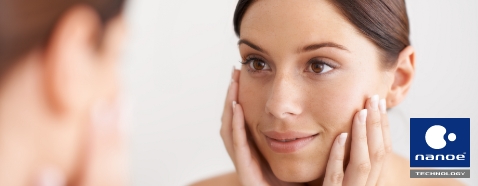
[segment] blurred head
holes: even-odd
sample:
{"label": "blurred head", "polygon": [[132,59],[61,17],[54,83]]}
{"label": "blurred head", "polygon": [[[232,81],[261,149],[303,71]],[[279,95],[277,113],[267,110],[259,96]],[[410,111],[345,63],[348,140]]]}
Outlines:
{"label": "blurred head", "polygon": [[[238,101],[243,107],[246,121],[251,137],[276,176],[283,181],[296,182],[307,182],[319,179],[324,175],[329,153],[334,140],[342,132],[350,132],[354,114],[364,108],[365,100],[375,94],[385,99],[389,108],[395,106],[401,102],[407,93],[414,73],[414,50],[410,47],[408,19],[404,0],[383,0],[379,1],[369,0],[352,1],[340,0],[306,0],[298,1],[286,0],[282,1],[266,0],[239,0],[234,17],[234,29],[239,38],[239,48],[243,63],[239,84],[239,96]],[[287,141],[304,137],[312,137],[306,146],[296,149],[286,149],[274,146],[273,141]]]}
{"label": "blurred head", "polygon": [[[124,0],[0,0],[0,131],[2,137],[0,145],[0,158],[13,157],[20,159],[28,159],[34,157],[31,162],[23,161],[8,161],[14,164],[10,177],[20,175],[13,171],[26,172],[20,168],[13,168],[37,162],[44,162],[58,167],[67,174],[71,175],[78,167],[83,143],[87,137],[85,132],[92,107],[99,102],[108,102],[114,99],[118,90],[116,62],[119,54],[124,33],[124,22],[121,14]],[[20,152],[35,151],[31,154]],[[13,142],[18,145],[7,145]]]}

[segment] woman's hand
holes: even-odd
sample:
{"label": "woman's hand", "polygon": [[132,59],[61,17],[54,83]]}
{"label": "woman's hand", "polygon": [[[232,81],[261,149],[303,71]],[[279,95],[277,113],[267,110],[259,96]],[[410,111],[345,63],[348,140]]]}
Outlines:
{"label": "woman's hand", "polygon": [[352,136],[350,156],[350,160],[344,173],[343,169],[345,153],[345,140],[347,134],[343,133],[337,137],[333,145],[327,166],[323,185],[330,186],[349,185],[360,186],[365,185],[367,186],[382,185],[381,180],[379,180],[383,165],[388,155],[391,151],[391,143],[388,120],[386,113],[385,99],[379,100],[378,94],[368,99],[366,104],[366,108],[356,113],[353,121],[352,130]]}
{"label": "woman's hand", "polygon": [[91,110],[91,121],[87,128],[87,140],[85,148],[86,152],[82,155],[82,159],[76,163],[82,166],[68,181],[66,175],[54,167],[48,167],[41,171],[39,178],[35,185],[42,186],[63,186],[67,185],[80,186],[122,186],[127,185],[126,152],[124,141],[125,141],[125,132],[122,125],[120,109],[118,101],[111,104],[100,102]]}
{"label": "woman's hand", "polygon": [[113,186],[123,186],[127,185],[128,174],[127,174],[125,137],[126,133],[122,119],[123,115],[120,100],[116,100],[112,103],[105,105],[97,105],[92,114],[91,128],[89,141],[87,144],[87,149],[85,163],[81,179],[78,183],[72,185],[85,186],[105,186],[109,185]]}
{"label": "woman's hand", "polygon": [[259,186],[272,185],[276,186],[285,185],[300,185],[280,181],[271,171],[267,163],[262,160],[254,146],[246,134],[246,129],[243,112],[241,105],[236,103],[238,95],[238,86],[240,71],[238,70],[233,70],[232,78],[227,95],[224,110],[222,117],[221,137],[222,137],[225,147],[235,166],[239,179],[244,186]]}

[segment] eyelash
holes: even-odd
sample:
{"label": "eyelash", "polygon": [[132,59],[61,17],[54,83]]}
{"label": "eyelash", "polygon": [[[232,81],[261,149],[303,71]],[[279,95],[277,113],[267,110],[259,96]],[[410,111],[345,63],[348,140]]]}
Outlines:
{"label": "eyelash", "polygon": [[[257,73],[265,70],[256,70],[254,69],[249,66],[251,62],[257,60],[257,61],[261,61],[268,65],[266,61],[261,58],[253,56],[248,56],[244,61],[241,61],[239,62],[243,65],[247,65],[247,68],[248,72],[255,73]],[[339,67],[337,66],[339,65],[332,64],[321,59],[312,59],[308,61],[306,71],[309,72],[308,70],[312,64],[313,63],[317,62],[318,63],[323,64],[327,66],[333,70]],[[315,75],[323,75],[327,74],[327,72],[323,73],[319,73],[311,72],[312,73]]]}
{"label": "eyelash", "polygon": [[257,70],[253,69],[249,66],[251,62],[257,60],[257,61],[261,61],[268,65],[266,61],[261,58],[253,56],[248,56],[244,61],[240,61],[240,62],[242,65],[246,65],[247,67],[248,72],[253,73],[259,73],[261,71],[265,71],[263,70]]}
{"label": "eyelash", "polygon": [[[329,71],[331,71],[339,67],[338,65],[334,64],[333,64],[329,62],[323,61],[325,60],[314,58],[316,59],[311,59],[307,64],[307,70],[309,69],[312,64],[313,63],[317,63],[322,64],[327,66],[332,69],[330,70]],[[326,72],[322,73],[320,73],[310,72],[314,75],[325,75],[329,74],[328,71]]]}

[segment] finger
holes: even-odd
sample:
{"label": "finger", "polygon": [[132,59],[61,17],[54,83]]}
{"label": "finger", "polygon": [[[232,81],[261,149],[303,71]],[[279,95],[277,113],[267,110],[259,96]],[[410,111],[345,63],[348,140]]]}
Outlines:
{"label": "finger", "polygon": [[[381,99],[379,103],[379,109],[381,114],[382,132],[384,143],[384,148],[386,155],[384,159],[384,162],[381,169],[385,170],[387,166],[388,162],[388,158],[390,157],[390,153],[392,152],[392,145],[390,133],[390,128],[388,118],[388,116],[386,112],[386,103],[384,99]],[[377,182],[377,185],[385,185],[385,181],[383,176],[380,176]]]}
{"label": "finger", "polygon": [[380,175],[381,169],[383,164],[383,160],[385,156],[384,144],[383,143],[382,126],[381,115],[379,109],[379,95],[375,95],[368,99],[365,107],[368,111],[367,120],[367,137],[369,156],[370,154],[371,169],[367,181],[366,185],[371,186],[375,186]]}
{"label": "finger", "polygon": [[[228,115],[231,116],[230,118],[232,118],[232,114],[231,105],[232,107],[232,101],[235,101],[237,98],[237,94],[232,94],[235,93],[235,92],[231,90],[231,85],[234,83],[238,83],[239,78],[240,74],[240,71],[235,69],[235,67],[233,67],[231,75],[230,85],[228,89],[226,98],[223,110],[225,111],[227,110],[231,112],[227,112]],[[223,113],[223,114],[223,117],[225,113],[226,115],[226,112]]]}
{"label": "finger", "polygon": [[93,109],[89,140],[87,148],[83,177],[79,182],[83,185],[93,186],[108,185],[116,185],[120,186],[126,184],[126,163],[125,165],[126,157],[126,153],[124,147],[124,133],[121,128],[119,118],[120,111],[118,105],[111,106],[112,105],[99,104]]}
{"label": "finger", "polygon": [[387,155],[392,152],[392,144],[390,132],[390,127],[388,117],[386,110],[386,103],[385,99],[381,99],[379,103],[379,107],[381,115],[382,132],[384,144],[384,148],[385,152]]}
{"label": "finger", "polygon": [[[227,121],[231,121],[232,119],[232,101],[234,101],[238,98],[237,97],[236,91],[233,91],[233,86],[232,86],[235,81],[234,78],[235,74],[237,73],[234,66],[231,75],[231,77],[227,92],[223,110],[223,114],[221,119],[222,123],[225,123],[226,119]],[[230,129],[231,129],[230,125],[229,128]]]}
{"label": "finger", "polygon": [[227,151],[230,157],[232,157],[233,146],[232,141],[232,114],[233,116],[232,109],[232,102],[237,100],[238,83],[237,82],[239,75],[239,71],[234,69],[233,69],[232,73],[231,82],[229,86],[227,94],[224,108],[223,113],[221,120],[222,123],[220,133]]}
{"label": "finger", "polygon": [[[232,101],[237,100],[237,94],[231,94],[236,92],[231,90],[230,87],[231,87],[230,85],[227,93],[228,96],[231,95],[231,97],[226,97],[226,101],[224,106],[224,110],[229,109],[231,112],[229,112],[231,116],[232,114],[231,106]],[[232,71],[230,83],[231,86],[234,83],[238,84],[240,75],[240,70],[235,69],[235,67],[234,66]]]}
{"label": "finger", "polygon": [[352,127],[352,136],[350,156],[350,161],[346,169],[344,179],[344,185],[365,185],[367,180],[368,175],[371,168],[368,149],[367,140],[366,123],[367,109],[363,109],[355,114],[355,115]]}
{"label": "finger", "polygon": [[35,186],[65,186],[66,184],[66,177],[64,173],[62,172],[57,168],[50,167],[46,167],[42,169],[37,180],[36,181]]}
{"label": "finger", "polygon": [[344,175],[343,166],[344,162],[345,146],[345,142],[347,137],[347,133],[343,133],[338,136],[337,137],[333,144],[330,156],[327,164],[326,171],[326,172],[323,185],[326,186],[341,186],[342,184],[343,179]]}
{"label": "finger", "polygon": [[265,185],[264,180],[263,182],[260,166],[256,158],[252,158],[251,149],[248,143],[245,126],[244,117],[242,107],[234,101],[233,106],[234,113],[233,118],[233,136],[234,152],[236,164],[235,163],[236,171],[238,174],[243,185]]}

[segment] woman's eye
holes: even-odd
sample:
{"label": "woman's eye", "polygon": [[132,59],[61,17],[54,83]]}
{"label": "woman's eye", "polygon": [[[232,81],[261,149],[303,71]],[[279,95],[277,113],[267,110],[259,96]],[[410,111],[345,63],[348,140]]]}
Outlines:
{"label": "woman's eye", "polygon": [[309,67],[309,71],[315,73],[319,74],[328,72],[329,71],[333,69],[331,66],[323,62],[317,61],[319,62],[314,62],[310,63]]}
{"label": "woman's eye", "polygon": [[261,60],[257,59],[252,59],[247,63],[249,63],[249,67],[253,70],[266,70],[270,69],[269,65],[265,62]]}

